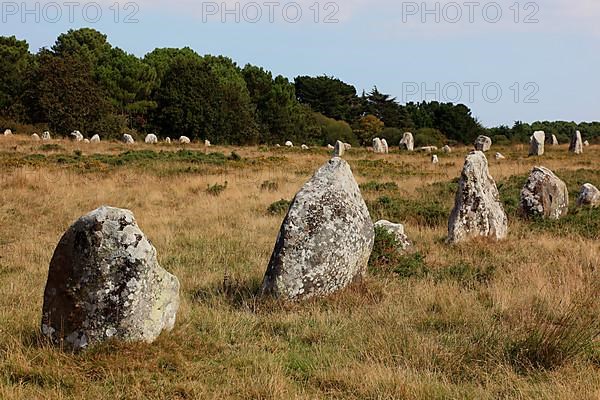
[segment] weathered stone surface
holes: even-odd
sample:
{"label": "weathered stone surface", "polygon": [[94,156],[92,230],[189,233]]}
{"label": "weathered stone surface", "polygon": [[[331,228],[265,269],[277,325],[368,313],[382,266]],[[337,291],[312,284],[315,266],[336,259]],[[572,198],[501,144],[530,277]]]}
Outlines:
{"label": "weathered stone surface", "polygon": [[568,211],[569,199],[567,187],[565,183],[561,180],[550,170],[544,167],[535,167],[530,175],[528,180],[521,192],[521,210],[524,216],[530,217],[537,216],[552,219],[559,219],[567,215]]}
{"label": "weathered stone surface", "polygon": [[4,132],[4,136],[11,136],[13,134],[11,129],[6,129]]}
{"label": "weathered stone surface", "polygon": [[448,154],[452,153],[452,149],[449,145],[445,145],[442,149],[442,151],[447,154]]}
{"label": "weathered stone surface", "polygon": [[385,154],[385,150],[382,142],[380,138],[376,138],[374,139],[373,140],[373,149],[374,153],[379,154]]}
{"label": "weathered stone surface", "polygon": [[400,148],[401,150],[414,151],[414,138],[412,133],[410,132],[405,132],[402,139],[400,143]]}
{"label": "weathered stone surface", "polygon": [[382,148],[383,150],[383,154],[389,154],[389,146],[386,139],[381,139]]}
{"label": "weathered stone surface", "polygon": [[31,140],[37,141],[41,140],[40,136],[36,133],[33,133],[31,137],[33,139]]}
{"label": "weathered stone surface", "polygon": [[504,155],[498,152],[498,153],[495,154],[495,159],[498,160],[504,160],[507,158]]}
{"label": "weathered stone surface", "polygon": [[571,140],[569,151],[575,154],[583,154],[583,142],[582,137],[580,131],[576,131]]}
{"label": "weathered stone surface", "polygon": [[290,148],[294,147],[293,143],[290,141],[286,141],[285,144],[286,147],[290,147]]}
{"label": "weathered stone surface", "polygon": [[84,140],[84,136],[78,131],[77,130],[72,132],[71,133],[70,135],[75,141],[80,142]]}
{"label": "weathered stone surface", "polygon": [[100,143],[101,141],[100,135],[96,134],[90,139],[91,143]]}
{"label": "weathered stone surface", "polygon": [[346,148],[345,144],[340,141],[337,141],[335,146],[334,149],[334,157],[343,157],[346,150]]}
{"label": "weathered stone surface", "polygon": [[508,232],[508,220],[500,199],[496,184],[489,172],[488,162],[483,152],[479,151],[473,151],[467,156],[461,176],[453,210],[450,217],[448,227],[448,243],[459,243],[477,237],[487,237],[497,240],[505,239]]}
{"label": "weathered stone surface", "polygon": [[432,164],[439,164],[439,159],[437,155],[433,155],[432,158]]}
{"label": "weathered stone surface", "polygon": [[158,144],[158,137],[154,134],[148,134],[147,136],[146,134],[145,140],[144,140],[146,144]]}
{"label": "weathered stone surface", "polygon": [[395,237],[396,241],[399,246],[398,251],[400,253],[404,253],[412,248],[413,244],[405,233],[404,225],[400,224],[396,224],[385,220],[381,220],[374,224],[375,228],[379,228],[383,229]]}
{"label": "weathered stone surface", "polygon": [[51,136],[50,132],[46,131],[44,132],[43,132],[42,136],[42,140],[45,141],[51,140]]}
{"label": "weathered stone surface", "polygon": [[545,140],[546,136],[544,131],[536,131],[530,138],[530,145],[529,156],[542,156],[545,151]]}
{"label": "weathered stone surface", "polygon": [[596,207],[600,206],[600,190],[590,183],[586,183],[581,187],[579,195],[577,201],[577,207],[583,207],[587,206],[590,207]]}
{"label": "weathered stone surface", "polygon": [[559,145],[559,142],[556,136],[557,135],[552,135],[551,139],[552,141],[552,145],[555,146]]}
{"label": "weathered stone surface", "polygon": [[262,292],[282,299],[301,299],[328,295],[342,289],[366,273],[367,265],[374,243],[374,228],[366,205],[348,163],[342,159],[335,157],[320,168],[295,197],[280,230],[274,250],[262,286]]}
{"label": "weathered stone surface", "polygon": [[128,134],[124,134],[122,138],[122,141],[127,144],[134,144],[135,142],[134,138],[130,135]]}
{"label": "weathered stone surface", "polygon": [[179,280],[158,265],[156,250],[140,230],[131,211],[107,207],[102,207],[77,220],[61,238],[51,262],[44,297],[42,324],[42,333],[54,341],[76,350],[111,339],[152,342],[165,330],[173,329],[179,304]]}
{"label": "weathered stone surface", "polygon": [[492,139],[486,136],[479,136],[476,140],[474,146],[475,144],[475,150],[480,151],[486,152],[490,150],[492,145]]}
{"label": "weathered stone surface", "polygon": [[180,144],[190,144],[191,142],[190,138],[189,138],[186,136],[180,136],[179,141]]}

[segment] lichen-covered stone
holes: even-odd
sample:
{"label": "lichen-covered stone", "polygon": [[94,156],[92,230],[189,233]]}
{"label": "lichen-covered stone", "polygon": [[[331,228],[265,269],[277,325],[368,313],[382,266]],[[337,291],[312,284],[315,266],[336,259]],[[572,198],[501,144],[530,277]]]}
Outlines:
{"label": "lichen-covered stone", "polygon": [[404,225],[400,224],[396,224],[386,220],[382,220],[375,223],[375,228],[383,229],[395,237],[398,247],[397,251],[402,254],[406,252],[412,248],[413,244],[405,233]]}
{"label": "lichen-covered stone", "polygon": [[544,167],[535,167],[530,175],[528,180],[521,192],[521,210],[524,216],[529,217],[540,216],[544,218],[557,219],[566,216],[568,212],[569,198],[567,187],[565,183],[561,180],[550,170]]}
{"label": "lichen-covered stone", "polygon": [[414,138],[412,133],[410,132],[405,132],[402,139],[400,143],[400,148],[401,150],[414,151]]}
{"label": "lichen-covered stone", "polygon": [[6,129],[4,132],[4,136],[11,136],[13,134],[11,129]]}
{"label": "lichen-covered stone", "polygon": [[596,207],[600,206],[600,190],[590,183],[586,183],[581,187],[579,195],[577,201],[577,207]]}
{"label": "lichen-covered stone", "polygon": [[450,217],[448,227],[448,243],[459,243],[477,237],[487,237],[498,240],[505,239],[508,232],[508,220],[500,199],[496,184],[489,172],[488,162],[483,152],[473,151],[466,158],[455,200],[455,205]]}
{"label": "lichen-covered stone", "polygon": [[530,145],[529,156],[542,156],[545,151],[545,140],[546,136],[544,131],[537,131],[530,137]]}
{"label": "lichen-covered stone", "polygon": [[154,134],[148,134],[147,136],[146,134],[145,140],[144,140],[146,144],[157,144],[158,142],[158,137]]}
{"label": "lichen-covered stone", "polygon": [[571,140],[569,151],[575,154],[583,154],[583,143],[582,136],[580,132],[581,131],[576,131]]}
{"label": "lichen-covered stone", "polygon": [[293,143],[290,141],[286,141],[285,144],[286,147],[290,147],[290,148],[294,147]]}
{"label": "lichen-covered stone", "polygon": [[329,295],[344,288],[366,273],[367,265],[374,243],[374,227],[366,205],[348,163],[342,159],[335,157],[322,166],[297,194],[281,227],[277,240],[262,286],[262,293],[272,295],[277,298],[292,300]]}
{"label": "lichen-covered stone", "polygon": [[131,211],[107,207],[101,207],[76,221],[61,238],[51,262],[44,297],[42,324],[42,333],[52,340],[74,350],[79,350],[110,339],[153,342],[163,330],[171,330],[174,325],[179,302],[179,280],[158,265],[156,250],[140,230]]}
{"label": "lichen-covered stone", "polygon": [[482,135],[477,138],[474,145],[475,145],[475,150],[479,151],[486,152],[490,150],[492,145],[492,141],[491,138]]}

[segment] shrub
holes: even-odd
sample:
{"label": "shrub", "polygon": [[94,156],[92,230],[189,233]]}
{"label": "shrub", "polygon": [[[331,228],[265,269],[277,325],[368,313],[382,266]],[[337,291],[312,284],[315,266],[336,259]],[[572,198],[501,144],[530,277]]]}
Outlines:
{"label": "shrub", "polygon": [[433,146],[442,147],[446,143],[447,139],[442,132],[436,129],[430,128],[422,128],[417,131],[414,138],[416,147],[429,146]]}
{"label": "shrub", "polygon": [[214,196],[218,196],[227,188],[228,182],[226,182],[222,185],[220,184],[208,185],[207,188],[206,192],[210,195]]}
{"label": "shrub", "polygon": [[283,214],[287,212],[291,204],[291,202],[287,200],[283,199],[281,200],[276,202],[272,204],[268,207],[268,212],[273,215],[279,215]]}
{"label": "shrub", "polygon": [[370,191],[374,192],[393,191],[398,190],[398,185],[394,182],[390,182],[382,183],[374,181],[370,181],[370,182],[363,184],[360,185],[360,189],[365,192]]}

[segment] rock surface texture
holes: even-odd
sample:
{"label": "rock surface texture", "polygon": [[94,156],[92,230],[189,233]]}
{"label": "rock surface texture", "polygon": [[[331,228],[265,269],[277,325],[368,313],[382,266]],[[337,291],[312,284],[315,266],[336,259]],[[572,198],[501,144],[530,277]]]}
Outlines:
{"label": "rock surface texture", "polygon": [[569,151],[575,154],[583,154],[583,142],[582,137],[580,131],[576,131],[571,140]]}
{"label": "rock surface texture", "polygon": [[132,136],[128,134],[124,134],[122,138],[122,141],[127,144],[134,144],[135,142],[135,141]]}
{"label": "rock surface texture", "polygon": [[600,190],[596,187],[589,183],[587,183],[582,186],[577,201],[577,206],[582,207],[596,207],[600,206]]}
{"label": "rock surface texture", "polygon": [[373,149],[374,153],[379,154],[385,154],[385,151],[384,146],[380,138],[376,138],[374,139],[373,140]]}
{"label": "rock surface texture", "polygon": [[296,300],[329,295],[346,287],[355,280],[363,277],[367,269],[367,265],[374,243],[374,227],[366,205],[348,163],[340,158],[335,157],[322,166],[297,194],[281,227],[262,286],[261,293],[288,300]]}
{"label": "rock surface texture", "polygon": [[546,138],[545,132],[541,131],[537,131],[530,137],[530,145],[529,156],[542,156],[545,151],[545,136]]}
{"label": "rock surface texture", "polygon": [[490,150],[492,145],[492,139],[486,136],[480,136],[476,139],[475,144],[475,150],[479,151],[486,152]]}
{"label": "rock surface texture", "polygon": [[381,220],[374,224],[375,228],[383,229],[395,237],[397,244],[399,245],[398,252],[404,253],[412,248],[413,244],[405,233],[404,225],[400,224],[396,224],[385,220]]}
{"label": "rock surface texture", "polygon": [[42,331],[45,336],[76,351],[110,339],[152,342],[164,331],[173,329],[179,304],[179,280],[159,266],[155,249],[139,228],[131,211],[116,208],[102,207],[77,220],[61,238],[51,262],[44,297]]}
{"label": "rock surface texture", "polygon": [[343,157],[346,150],[346,148],[345,144],[340,141],[337,141],[335,147],[333,147],[334,153],[334,157]]}
{"label": "rock surface texture", "polygon": [[539,216],[544,218],[553,219],[560,219],[568,214],[569,197],[566,184],[561,180],[550,170],[544,167],[535,167],[531,173],[527,182],[521,192],[521,210],[524,216],[529,217]]}
{"label": "rock surface texture", "polygon": [[144,140],[146,144],[157,144],[158,142],[158,137],[154,134],[148,134],[147,136],[146,134],[145,140]]}
{"label": "rock surface texture", "polygon": [[402,139],[400,143],[400,148],[401,150],[414,151],[414,138],[412,133],[410,132],[405,132]]}
{"label": "rock surface texture", "polygon": [[483,152],[473,151],[466,158],[455,200],[455,205],[450,217],[448,227],[448,243],[459,243],[477,237],[487,237],[498,240],[506,238],[508,231],[508,220],[502,205],[496,184],[489,172],[487,160]]}

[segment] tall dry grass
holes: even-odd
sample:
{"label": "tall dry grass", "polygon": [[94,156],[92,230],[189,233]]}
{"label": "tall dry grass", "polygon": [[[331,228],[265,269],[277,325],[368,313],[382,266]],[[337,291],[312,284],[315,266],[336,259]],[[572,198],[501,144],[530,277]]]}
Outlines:
{"label": "tall dry grass", "polygon": [[[375,399],[600,399],[600,355],[594,334],[600,309],[597,282],[600,257],[597,237],[566,234],[510,216],[510,239],[500,243],[481,241],[455,246],[444,245],[445,223],[423,223],[422,208],[434,200],[443,208],[452,202],[451,181],[459,175],[467,148],[441,157],[441,165],[434,167],[426,155],[392,154],[383,158],[357,149],[347,156],[359,182],[395,182],[397,190],[363,192],[370,206],[386,195],[394,202],[407,201],[398,212],[407,217],[406,229],[422,258],[416,260],[427,273],[408,276],[387,269],[372,272],[365,281],[330,298],[299,304],[282,304],[256,297],[282,217],[266,212],[271,203],[290,198],[328,156],[326,151],[299,152],[285,149],[213,148],[210,152],[237,153],[244,159],[219,163],[156,159],[110,164],[88,158],[95,154],[116,156],[128,150],[178,151],[179,147],[136,145],[133,149],[113,142],[90,147],[57,140],[53,149],[20,137],[0,140],[0,399],[198,399],[202,398],[309,399],[322,398]],[[103,204],[132,209],[141,228],[157,247],[161,264],[180,278],[182,301],[176,328],[151,345],[110,343],[77,355],[60,352],[39,337],[40,309],[49,260],[61,235],[75,219]],[[600,148],[589,148],[583,157],[573,158],[562,148],[552,148],[542,160],[524,157],[515,147],[500,149],[509,159],[502,164],[490,159],[491,172],[498,181],[527,174],[537,163],[572,176],[571,186],[582,178],[600,185],[597,163]],[[226,188],[216,196],[206,188],[227,182]],[[477,278],[478,271],[486,271],[486,279]],[[395,209],[381,208],[381,213],[394,213]],[[191,150],[205,152],[203,147],[191,146]]]}

